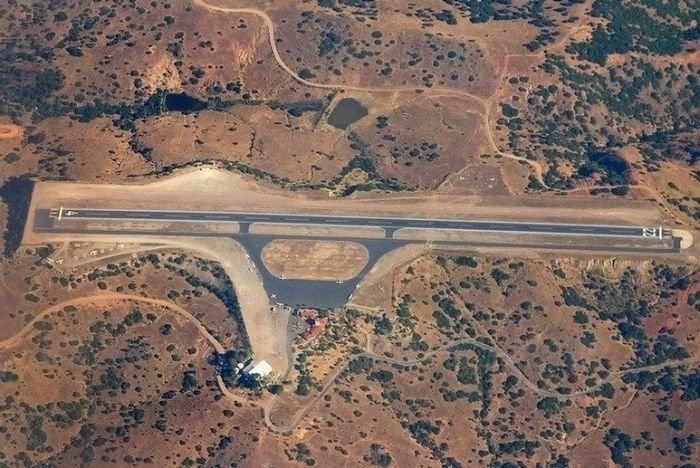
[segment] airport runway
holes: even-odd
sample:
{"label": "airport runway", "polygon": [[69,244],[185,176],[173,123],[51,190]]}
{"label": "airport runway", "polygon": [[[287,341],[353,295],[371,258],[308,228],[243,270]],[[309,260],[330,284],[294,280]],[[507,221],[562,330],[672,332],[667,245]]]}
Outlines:
{"label": "airport runway", "polygon": [[614,225],[542,223],[538,222],[511,222],[480,220],[441,219],[385,217],[367,217],[335,215],[290,214],[251,212],[223,212],[159,210],[136,210],[69,208],[62,207],[51,210],[54,218],[60,221],[69,219],[84,220],[146,221],[181,222],[232,222],[245,224],[258,223],[277,223],[282,224],[359,227],[375,227],[393,230],[405,228],[418,229],[442,229],[487,232],[498,232],[518,234],[532,234],[634,238],[664,239],[664,230],[658,226],[653,227]]}
{"label": "airport runway", "polygon": [[[39,232],[69,233],[116,234],[125,232],[153,236],[196,236],[213,237],[228,236],[241,243],[258,267],[265,288],[273,302],[328,308],[339,307],[347,302],[364,276],[381,256],[394,249],[413,242],[392,237],[395,230],[403,228],[420,229],[441,229],[533,235],[552,235],[551,243],[544,240],[502,241],[489,240],[464,242],[434,241],[436,245],[462,244],[477,247],[530,248],[540,250],[561,250],[581,252],[631,253],[651,256],[678,252],[678,244],[660,227],[647,227],[616,225],[567,224],[528,222],[384,217],[360,217],[337,215],[284,214],[278,213],[157,210],[129,210],[74,208],[37,209],[34,229]],[[357,241],[368,249],[370,257],[362,272],[354,278],[341,284],[325,281],[311,281],[276,278],[265,269],[260,257],[267,242],[280,237],[306,239],[324,237],[250,234],[247,226],[254,223],[274,223],[307,226],[343,226],[348,228],[344,239]],[[173,223],[221,223],[240,223],[241,231],[235,234],[223,234],[193,230],[189,233],[182,225],[175,230],[141,230],[137,227],[111,229],[107,226],[95,227],[71,225],[68,220],[131,221]],[[353,238],[353,227],[376,227],[385,229],[385,237],[378,239]],[[616,240],[620,242],[602,242],[603,238]]]}

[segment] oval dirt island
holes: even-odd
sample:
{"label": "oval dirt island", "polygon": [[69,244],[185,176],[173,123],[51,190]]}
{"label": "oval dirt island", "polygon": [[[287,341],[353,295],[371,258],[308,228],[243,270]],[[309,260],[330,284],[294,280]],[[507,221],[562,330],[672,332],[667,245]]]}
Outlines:
{"label": "oval dirt island", "polygon": [[279,278],[303,280],[330,281],[345,281],[355,277],[367,263],[369,256],[367,249],[362,245],[356,242],[340,241],[293,240],[279,239],[272,241],[264,247],[261,256],[264,265],[271,274]]}

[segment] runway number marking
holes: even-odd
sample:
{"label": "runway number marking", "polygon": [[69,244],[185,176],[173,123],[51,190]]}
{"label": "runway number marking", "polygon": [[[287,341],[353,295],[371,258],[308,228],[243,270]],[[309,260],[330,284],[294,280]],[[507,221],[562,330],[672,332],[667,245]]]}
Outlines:
{"label": "runway number marking", "polygon": [[[657,238],[662,240],[671,233],[661,227],[637,227],[627,226],[616,229],[601,230],[601,228],[617,228],[615,226],[560,225],[566,227],[557,231],[556,225],[531,224],[488,222],[484,221],[472,222],[456,220],[435,220],[419,218],[408,218],[401,224],[400,219],[388,218],[369,218],[359,225],[393,228],[406,227],[424,229],[443,229],[497,231],[514,231],[524,233],[551,233],[562,234],[585,233],[592,235],[625,236],[638,236],[640,230],[643,238]],[[350,219],[332,216],[326,217],[312,217],[296,215],[240,213],[227,213],[205,212],[201,214],[194,212],[169,212],[165,210],[157,210],[153,211],[139,210],[130,211],[124,210],[113,212],[107,209],[100,209],[98,214],[82,209],[66,209],[62,206],[57,209],[50,209],[47,217],[60,221],[65,218],[98,219],[150,219],[154,221],[177,220],[218,220],[230,222],[252,223],[259,222],[298,223],[352,225],[354,218]]]}

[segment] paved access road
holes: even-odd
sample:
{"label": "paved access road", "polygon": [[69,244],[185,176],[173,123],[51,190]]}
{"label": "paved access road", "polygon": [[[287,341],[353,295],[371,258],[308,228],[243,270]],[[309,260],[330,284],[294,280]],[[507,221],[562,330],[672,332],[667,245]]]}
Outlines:
{"label": "paved access road", "polygon": [[190,222],[278,223],[283,224],[362,227],[376,227],[394,230],[403,228],[424,229],[441,229],[504,233],[610,237],[664,239],[663,229],[659,227],[649,227],[612,225],[540,223],[536,222],[510,222],[479,220],[386,217],[368,217],[315,214],[295,214],[248,212],[229,212],[158,210],[136,210],[73,208],[62,207],[53,211],[59,220],[72,219]]}

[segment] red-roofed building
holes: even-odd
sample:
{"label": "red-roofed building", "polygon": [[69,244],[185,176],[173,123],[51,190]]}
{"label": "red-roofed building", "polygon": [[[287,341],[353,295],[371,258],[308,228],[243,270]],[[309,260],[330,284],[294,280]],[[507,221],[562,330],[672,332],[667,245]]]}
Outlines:
{"label": "red-roofed building", "polygon": [[324,332],[328,323],[328,318],[324,317],[319,317],[319,314],[317,310],[309,308],[303,308],[296,311],[296,315],[305,322],[307,326],[306,330],[302,333],[302,337],[307,341],[312,341]]}
{"label": "red-roofed building", "polygon": [[321,335],[325,330],[328,322],[328,318],[315,318],[310,320],[311,324],[309,328],[301,336],[307,341],[311,341]]}

